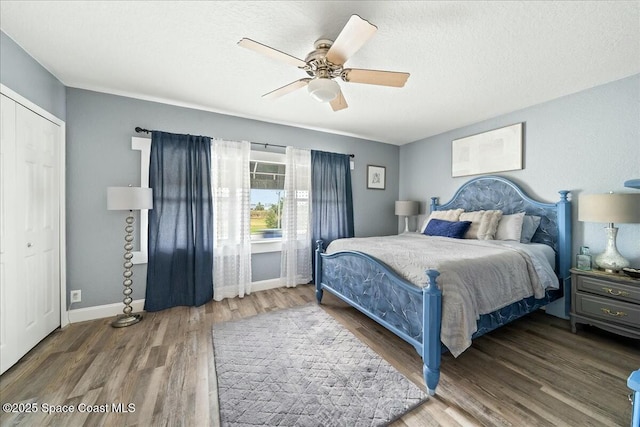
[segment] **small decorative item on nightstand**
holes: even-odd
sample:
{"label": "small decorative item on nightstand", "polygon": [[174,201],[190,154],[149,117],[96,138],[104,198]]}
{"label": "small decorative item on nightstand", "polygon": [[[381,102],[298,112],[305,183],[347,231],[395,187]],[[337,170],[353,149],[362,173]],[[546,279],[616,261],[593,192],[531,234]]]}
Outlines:
{"label": "small decorative item on nightstand", "polygon": [[576,269],[583,270],[587,271],[592,269],[592,261],[589,247],[585,246],[581,246],[579,252],[576,257]]}

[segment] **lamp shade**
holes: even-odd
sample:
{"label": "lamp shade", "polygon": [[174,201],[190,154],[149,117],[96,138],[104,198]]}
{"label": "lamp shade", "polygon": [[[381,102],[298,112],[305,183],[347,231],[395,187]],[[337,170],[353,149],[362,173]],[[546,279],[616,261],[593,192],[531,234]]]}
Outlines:
{"label": "lamp shade", "polygon": [[588,194],[579,196],[578,215],[578,221],[608,223],[640,223],[640,194],[622,193],[610,193],[608,194]]}
{"label": "lamp shade", "polygon": [[152,188],[130,187],[107,187],[107,210],[129,210],[152,209],[153,205],[152,194]]}
{"label": "lamp shade", "polygon": [[416,201],[395,201],[395,215],[402,216],[411,216],[419,214],[419,203]]}
{"label": "lamp shade", "polygon": [[312,97],[321,102],[329,102],[336,98],[340,92],[340,89],[338,83],[331,79],[323,77],[315,78],[308,83],[308,91]]}

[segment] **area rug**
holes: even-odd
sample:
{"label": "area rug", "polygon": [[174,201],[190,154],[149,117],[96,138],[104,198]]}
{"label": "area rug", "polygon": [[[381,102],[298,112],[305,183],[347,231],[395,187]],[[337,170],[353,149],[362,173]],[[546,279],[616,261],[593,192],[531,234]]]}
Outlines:
{"label": "area rug", "polygon": [[213,329],[214,358],[216,367],[221,425],[226,426],[341,426],[358,427],[387,425],[426,400],[427,395],[316,304],[261,314],[248,318],[215,325]]}

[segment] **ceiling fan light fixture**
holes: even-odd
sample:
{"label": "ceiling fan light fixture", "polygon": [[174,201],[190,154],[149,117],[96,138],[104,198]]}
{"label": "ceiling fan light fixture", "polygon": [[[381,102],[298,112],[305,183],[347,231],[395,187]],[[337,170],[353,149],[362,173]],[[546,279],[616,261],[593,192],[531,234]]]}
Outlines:
{"label": "ceiling fan light fixture", "polygon": [[308,83],[308,91],[313,98],[320,102],[329,102],[333,100],[337,97],[340,92],[340,89],[338,83],[331,79],[324,77],[315,78]]}

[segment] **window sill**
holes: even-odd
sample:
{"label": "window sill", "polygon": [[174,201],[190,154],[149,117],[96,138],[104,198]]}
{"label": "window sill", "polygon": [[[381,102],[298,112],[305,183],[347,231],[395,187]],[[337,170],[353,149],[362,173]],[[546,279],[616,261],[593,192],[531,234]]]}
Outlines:
{"label": "window sill", "polygon": [[278,238],[271,239],[257,239],[251,241],[251,253],[254,254],[264,253],[281,252],[282,250],[282,239]]}

